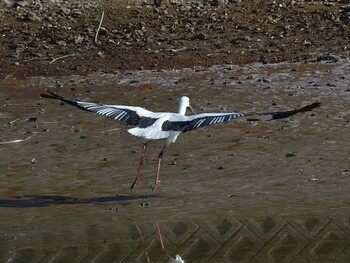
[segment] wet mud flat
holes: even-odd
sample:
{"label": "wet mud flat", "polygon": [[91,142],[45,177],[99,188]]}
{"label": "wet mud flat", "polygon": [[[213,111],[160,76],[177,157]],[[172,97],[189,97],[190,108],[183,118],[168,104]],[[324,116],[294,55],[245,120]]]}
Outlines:
{"label": "wet mud flat", "polygon": [[[147,257],[156,262],[167,262],[178,253],[187,262],[294,262],[323,261],[342,262],[349,257],[350,228],[349,219],[349,111],[349,62],[345,60],[336,63],[260,64],[215,66],[207,68],[153,71],[131,71],[112,74],[95,74],[83,77],[79,76],[1,80],[1,107],[0,170],[1,174],[0,261],[22,262],[30,259],[34,262],[96,261],[147,262]],[[251,122],[239,121],[205,128],[180,135],[177,141],[166,150],[161,170],[159,191],[155,193],[149,190],[154,180],[157,155],[164,142],[152,142],[147,152],[140,183],[132,193],[129,188],[137,171],[142,141],[129,135],[126,128],[109,119],[58,102],[38,98],[46,87],[62,95],[110,104],[137,105],[155,111],[177,111],[177,97],[187,94],[197,112],[260,112],[293,109],[317,101],[323,105],[311,112],[286,119],[267,122]]]}

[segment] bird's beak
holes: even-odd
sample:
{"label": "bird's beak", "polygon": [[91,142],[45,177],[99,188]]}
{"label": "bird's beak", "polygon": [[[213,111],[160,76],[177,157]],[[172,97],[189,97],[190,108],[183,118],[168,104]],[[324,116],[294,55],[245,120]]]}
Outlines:
{"label": "bird's beak", "polygon": [[194,115],[195,113],[196,115],[196,113],[192,106],[190,104],[188,107]]}

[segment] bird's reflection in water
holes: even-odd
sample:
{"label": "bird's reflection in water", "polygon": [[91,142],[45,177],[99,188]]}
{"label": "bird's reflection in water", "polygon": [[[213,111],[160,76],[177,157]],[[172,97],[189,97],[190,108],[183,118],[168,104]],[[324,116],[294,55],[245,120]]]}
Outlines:
{"label": "bird's reflection in water", "polygon": [[[175,258],[172,257],[168,252],[164,244],[159,224],[157,224],[156,227],[156,232],[159,239],[161,248],[164,253],[166,254],[169,259],[169,261],[167,262],[174,263],[185,263],[185,262],[181,257],[180,255],[175,255]],[[147,262],[152,262],[151,260],[148,252],[145,245],[145,240],[141,230],[139,226],[137,225],[135,225],[137,229],[139,236],[139,242],[141,242],[142,243],[143,249]]]}
{"label": "bird's reflection in water", "polygon": [[[123,219],[122,213],[103,213],[89,214],[89,217],[69,217],[66,213],[60,214],[62,205],[51,218],[46,216],[52,211],[47,207],[30,209],[7,209],[7,213],[0,214],[0,262],[38,262],[38,254],[43,259],[39,262],[81,262],[81,258],[86,258],[86,262],[102,263],[107,262],[123,262],[127,263],[144,262],[233,262],[241,263],[248,262],[349,262],[350,254],[349,245],[350,219],[348,214],[329,217],[306,216],[300,217],[278,217],[269,215],[256,217],[242,217],[238,218],[232,215],[210,215],[194,216],[190,219],[145,220],[139,218],[137,223],[129,217]],[[9,217],[10,212],[22,215]],[[46,214],[44,218],[39,220],[42,214]],[[55,198],[56,204],[60,198]],[[63,210],[69,210],[67,205]],[[38,216],[32,217],[36,212]],[[56,208],[53,204],[51,209]]]}

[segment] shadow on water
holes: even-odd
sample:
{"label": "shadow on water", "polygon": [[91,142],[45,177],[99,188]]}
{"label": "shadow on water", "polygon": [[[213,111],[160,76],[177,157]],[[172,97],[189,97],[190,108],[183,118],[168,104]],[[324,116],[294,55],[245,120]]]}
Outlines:
{"label": "shadow on water", "polygon": [[46,196],[19,196],[12,199],[0,200],[0,207],[19,207],[23,208],[36,207],[45,207],[49,205],[76,204],[101,204],[109,202],[115,202],[135,200],[153,198],[158,196],[156,195],[129,196],[122,195],[110,196],[103,197],[83,198],[66,197],[64,196],[44,195]]}

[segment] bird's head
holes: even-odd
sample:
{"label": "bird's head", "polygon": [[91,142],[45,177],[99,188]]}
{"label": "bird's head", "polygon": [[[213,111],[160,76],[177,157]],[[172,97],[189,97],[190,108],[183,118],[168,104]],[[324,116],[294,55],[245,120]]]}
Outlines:
{"label": "bird's head", "polygon": [[189,98],[186,96],[182,96],[181,98],[180,96],[179,103],[178,113],[184,115],[185,115],[187,108],[188,108],[193,112],[191,113],[196,114],[193,108],[190,104],[189,102]]}

